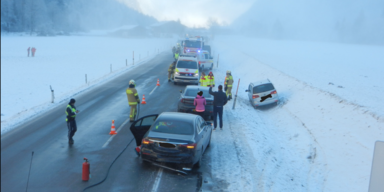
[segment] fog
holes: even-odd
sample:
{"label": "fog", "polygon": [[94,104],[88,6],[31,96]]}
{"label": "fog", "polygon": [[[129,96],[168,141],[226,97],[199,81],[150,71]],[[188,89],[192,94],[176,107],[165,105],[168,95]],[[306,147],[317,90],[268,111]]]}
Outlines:
{"label": "fog", "polygon": [[[243,0],[239,1],[231,0],[220,1],[216,0],[176,1],[134,0],[1,0],[1,32],[26,32],[39,35],[66,34],[71,32],[108,29],[112,29],[124,26],[147,26],[154,25],[159,26],[169,22],[173,23],[163,27],[161,36],[174,36],[171,34],[182,36],[186,33],[210,33],[214,35],[242,35],[250,37],[287,40],[326,41],[344,43],[373,44],[384,44],[384,0],[378,0],[284,0]],[[157,30],[153,29],[147,33],[153,33]],[[143,28],[138,31],[148,30]]]}
{"label": "fog", "polygon": [[336,1],[332,0],[292,0],[288,1],[280,0],[257,0],[249,10],[234,21],[230,26],[230,28],[240,34],[256,37],[279,39],[290,39],[339,42],[346,43],[384,44],[384,1],[380,0],[340,0]]}

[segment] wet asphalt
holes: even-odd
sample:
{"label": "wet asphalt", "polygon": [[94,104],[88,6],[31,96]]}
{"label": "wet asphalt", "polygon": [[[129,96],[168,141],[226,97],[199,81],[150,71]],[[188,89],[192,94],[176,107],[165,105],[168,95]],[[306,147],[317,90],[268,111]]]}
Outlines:
{"label": "wet asphalt", "polygon": [[[116,161],[111,168],[107,179],[99,185],[86,190],[87,191],[180,191],[199,191],[203,188],[205,192],[211,188],[210,177],[210,148],[204,154],[202,167],[194,170],[187,175],[180,174],[173,171],[162,169],[152,165],[142,164],[134,152],[135,142],[129,129],[130,125],[129,121],[124,124],[129,117],[129,107],[125,92],[130,79],[135,79],[140,98],[140,101],[144,93],[147,104],[140,106],[139,116],[161,113],[167,111],[177,111],[177,103],[180,96],[179,91],[184,89],[186,85],[176,85],[167,82],[167,69],[173,60],[170,52],[163,52],[154,58],[137,66],[113,80],[73,97],[77,100],[75,105],[80,112],[76,118],[78,129],[74,137],[75,144],[68,145],[67,130],[65,115],[66,102],[38,117],[28,121],[9,132],[1,136],[1,192],[26,191],[27,182],[32,152],[34,152],[28,187],[28,191],[32,192],[57,191],[79,191],[104,179],[111,164],[127,145],[126,149]],[[82,166],[84,156],[89,159],[90,165],[91,177],[89,181],[82,181]],[[109,143],[111,126],[111,120],[115,120],[115,126],[118,132]],[[160,86],[155,89],[157,80],[160,79]]]}

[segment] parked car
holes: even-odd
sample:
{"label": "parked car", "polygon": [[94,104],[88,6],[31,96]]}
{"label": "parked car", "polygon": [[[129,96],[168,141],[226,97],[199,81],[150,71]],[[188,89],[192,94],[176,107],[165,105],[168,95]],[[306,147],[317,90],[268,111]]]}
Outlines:
{"label": "parked car", "polygon": [[199,71],[198,62],[195,56],[180,55],[177,61],[175,69],[174,78],[174,84],[181,83],[191,83],[197,85],[198,85],[199,81]]}
{"label": "parked car", "polygon": [[204,70],[205,68],[211,70],[212,70],[213,66],[213,57],[211,57],[209,56],[209,52],[205,50],[204,49],[201,53],[197,54],[197,58],[199,65],[200,70]]}
{"label": "parked car", "polygon": [[[164,112],[159,115],[148,115],[137,120],[131,125],[131,129],[148,129],[148,130],[142,139],[140,157],[142,161],[156,163],[175,163],[181,166],[182,170],[192,170],[194,165],[200,167],[202,157],[205,151],[210,144],[212,131],[212,124],[203,120],[199,115],[174,112]],[[149,123],[153,123],[150,126]]]}
{"label": "parked car", "polygon": [[269,79],[266,80],[250,83],[248,89],[245,91],[249,93],[248,94],[249,99],[253,107],[257,107],[272,104],[278,104],[279,98],[276,90],[274,86]]}
{"label": "parked car", "polygon": [[181,91],[181,96],[178,103],[178,112],[182,112],[196,114],[194,102],[195,97],[196,98],[197,94],[199,91],[203,91],[203,96],[206,100],[206,103],[204,115],[203,115],[205,120],[213,119],[213,96],[209,94],[209,87],[205,87],[193,85],[187,85],[184,91]]}

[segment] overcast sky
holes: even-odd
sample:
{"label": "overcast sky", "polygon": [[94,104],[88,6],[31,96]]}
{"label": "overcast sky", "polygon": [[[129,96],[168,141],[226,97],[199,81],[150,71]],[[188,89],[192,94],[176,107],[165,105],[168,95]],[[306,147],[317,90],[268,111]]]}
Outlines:
{"label": "overcast sky", "polygon": [[171,20],[176,20],[180,19],[181,23],[187,26],[192,27],[206,27],[209,18],[216,19],[221,25],[229,24],[238,17],[249,9],[256,0],[116,0],[122,2],[128,6],[137,10],[147,15],[153,16],[160,21]]}

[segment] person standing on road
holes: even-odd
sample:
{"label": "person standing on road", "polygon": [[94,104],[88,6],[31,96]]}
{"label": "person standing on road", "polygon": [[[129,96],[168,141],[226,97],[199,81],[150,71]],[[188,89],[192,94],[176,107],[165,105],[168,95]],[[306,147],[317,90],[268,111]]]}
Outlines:
{"label": "person standing on road", "polygon": [[203,114],[204,114],[206,102],[206,100],[203,96],[202,97],[203,93],[201,90],[199,93],[198,91],[196,98],[194,100],[194,105],[196,106],[195,110],[199,116],[200,115],[203,119],[205,119]]}
{"label": "person standing on road", "polygon": [[29,46],[27,50],[28,54],[28,58],[30,54],[30,48]]}
{"label": "person standing on road", "polygon": [[32,58],[33,57],[35,56],[36,48],[34,47],[33,46],[31,50],[32,54]]}
{"label": "person standing on road", "polygon": [[74,142],[73,137],[76,131],[77,131],[77,127],[75,119],[77,113],[79,112],[74,105],[76,101],[72,98],[68,104],[66,110],[65,109],[66,115],[66,119],[68,130],[68,134],[69,144],[73,144]]}
{"label": "person standing on road", "polygon": [[201,75],[200,82],[200,86],[207,87],[207,75],[206,77],[205,72],[202,72]]}
{"label": "person standing on road", "polygon": [[176,47],[174,45],[172,49],[173,57],[176,52]]}
{"label": "person standing on road", "polygon": [[137,112],[137,105],[141,104],[140,103],[140,102],[137,91],[135,88],[135,82],[134,80],[130,80],[129,83],[129,88],[126,89],[126,92],[128,100],[129,105],[131,109],[130,110],[130,122],[133,122],[135,119]]}
{"label": "person standing on road", "polygon": [[228,98],[228,100],[231,100],[232,98],[231,93],[232,87],[234,80],[233,82],[233,78],[231,74],[231,71],[228,70],[226,74],[225,88],[226,94]]}
{"label": "person standing on road", "polygon": [[221,85],[218,86],[218,90],[217,92],[213,92],[212,90],[212,86],[210,86],[209,90],[209,94],[213,95],[214,97],[213,106],[214,104],[213,114],[214,112],[214,130],[216,130],[217,124],[217,115],[219,115],[220,124],[220,128],[222,131],[223,123],[222,119],[223,113],[223,107],[227,102],[227,97],[225,93],[223,91],[223,86]]}
{"label": "person standing on road", "polygon": [[173,61],[170,65],[168,69],[168,82],[171,82],[171,77],[173,80],[174,76],[174,73],[176,65],[176,61]]}
{"label": "person standing on road", "polygon": [[209,72],[208,76],[207,77],[207,85],[208,87],[212,85],[213,88],[215,85],[214,76],[212,72]]}
{"label": "person standing on road", "polygon": [[175,60],[178,60],[179,56],[179,53],[177,51],[174,55]]}

